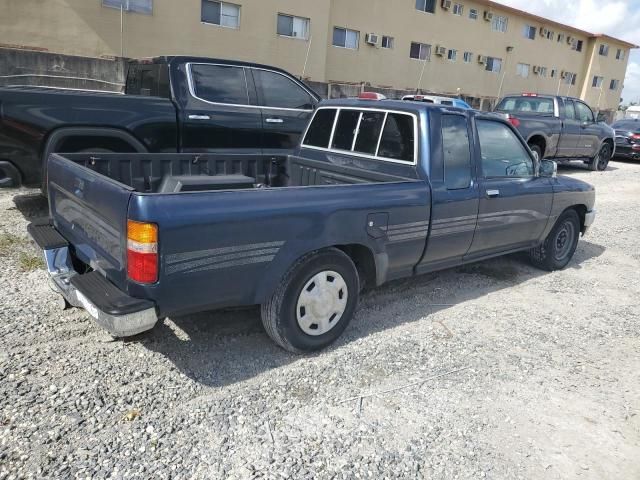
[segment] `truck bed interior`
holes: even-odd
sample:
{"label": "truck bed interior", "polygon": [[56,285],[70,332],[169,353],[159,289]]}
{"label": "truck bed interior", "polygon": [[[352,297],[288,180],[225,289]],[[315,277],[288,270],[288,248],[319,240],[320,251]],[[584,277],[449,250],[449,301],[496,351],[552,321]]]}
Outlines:
{"label": "truck bed interior", "polygon": [[364,165],[372,160],[364,161],[357,167],[337,164],[293,156],[278,156],[254,154],[231,154],[227,153],[203,154],[160,154],[114,153],[105,154],[75,153],[73,154],[55,154],[128,186],[141,193],[171,193],[220,190],[230,190],[295,186],[340,185],[363,183],[385,183],[411,180],[416,178],[402,177],[367,169]]}

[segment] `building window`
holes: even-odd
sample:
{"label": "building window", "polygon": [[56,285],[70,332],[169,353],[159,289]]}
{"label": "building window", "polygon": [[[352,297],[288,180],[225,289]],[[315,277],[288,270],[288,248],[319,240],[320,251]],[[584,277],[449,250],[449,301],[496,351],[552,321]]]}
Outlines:
{"label": "building window", "polygon": [[359,32],[357,31],[347,29],[338,27],[334,27],[333,36],[333,45],[339,47],[350,49],[358,49],[359,43]]}
{"label": "building window", "polygon": [[583,47],[583,41],[581,40],[577,40],[575,43],[575,49],[577,52],[581,52]]}
{"label": "building window", "polygon": [[485,66],[485,70],[497,73],[501,71],[502,63],[502,59],[491,57],[487,57],[487,62]]}
{"label": "building window", "polygon": [[425,12],[431,13],[435,13],[436,4],[436,0],[416,0],[416,9]]}
{"label": "building window", "polygon": [[430,60],[431,50],[431,45],[416,42],[412,42],[410,49],[410,58],[422,60]]}
{"label": "building window", "polygon": [[616,59],[619,60],[624,60],[625,56],[625,51],[622,49],[617,49],[616,55]]}
{"label": "building window", "polygon": [[456,15],[461,16],[463,15],[464,7],[463,5],[459,3],[455,3],[453,7],[453,14]]}
{"label": "building window", "polygon": [[595,88],[601,88],[601,87],[603,83],[603,77],[601,76],[594,76],[592,82],[592,87]]}
{"label": "building window", "polygon": [[473,54],[474,53],[466,51],[468,52],[464,52],[463,57],[464,62],[467,63],[471,63],[473,58]]}
{"label": "building window", "polygon": [[153,0],[102,0],[102,5],[105,7],[121,9],[128,12],[132,12],[146,14],[151,15],[153,12]]}
{"label": "building window", "polygon": [[609,46],[606,44],[600,44],[599,49],[599,55],[604,56],[608,56],[609,50]]}
{"label": "building window", "polygon": [[620,85],[620,81],[615,79],[612,79],[610,82],[610,90],[616,90],[618,89]]}
{"label": "building window", "polygon": [[240,7],[241,6],[229,3],[207,0],[202,0],[201,17],[201,21],[205,23],[213,24],[231,28],[239,28],[240,22]]}
{"label": "building window", "polygon": [[383,36],[382,39],[381,46],[382,48],[393,49],[394,47],[394,38],[389,36]]}
{"label": "building window", "polygon": [[457,50],[453,49],[449,49],[448,52],[447,57],[449,61],[455,62],[457,58]]}
{"label": "building window", "polygon": [[550,72],[550,76],[551,78],[555,78],[557,74],[557,70],[556,68],[552,68]]}
{"label": "building window", "polygon": [[557,38],[557,42],[564,42],[565,38],[565,35],[561,33],[559,34],[558,34]]}
{"label": "building window", "polygon": [[290,37],[307,40],[309,37],[309,28],[310,20],[307,18],[292,16],[284,14],[277,14],[277,33],[278,35]]}
{"label": "building window", "polygon": [[524,26],[523,35],[524,37],[530,39],[530,40],[534,40],[536,36],[536,26],[526,25]]}
{"label": "building window", "polygon": [[539,75],[542,77],[546,77],[547,75],[547,67],[541,66],[539,68]]}
{"label": "building window", "polygon": [[524,78],[528,78],[529,76],[530,66],[531,65],[527,64],[517,63],[516,75]]}
{"label": "building window", "polygon": [[546,38],[549,40],[551,40],[553,39],[555,35],[553,31],[547,30],[546,34]]}
{"label": "building window", "polygon": [[470,9],[469,14],[469,18],[473,20],[477,20],[478,16],[478,10],[476,9]]}
{"label": "building window", "polygon": [[504,16],[494,15],[491,23],[492,29],[493,31],[505,33],[507,30],[508,18]]}
{"label": "building window", "polygon": [[562,77],[563,81],[564,84],[569,85],[574,85],[576,84],[577,74],[569,72],[564,72]]}

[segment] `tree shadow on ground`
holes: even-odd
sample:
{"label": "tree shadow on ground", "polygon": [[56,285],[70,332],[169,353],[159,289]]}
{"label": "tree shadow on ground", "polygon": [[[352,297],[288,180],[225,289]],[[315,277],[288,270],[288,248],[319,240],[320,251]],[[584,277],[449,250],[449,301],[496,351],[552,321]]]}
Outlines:
{"label": "tree shadow on ground", "polygon": [[[162,320],[152,331],[128,341],[139,342],[148,349],[162,354],[187,376],[200,383],[209,386],[222,386],[239,382],[304,358],[282,350],[269,339],[261,325],[259,307],[243,309],[207,312]],[[358,311],[350,326],[330,349],[338,349],[356,340],[399,325],[420,320],[436,312],[450,308],[493,292],[512,287],[549,273],[531,267],[523,253],[507,256],[408,279],[399,280],[363,293]],[[582,269],[585,262],[602,254],[605,247],[582,240],[568,269]],[[424,308],[413,308],[405,315],[398,316],[396,312],[408,301],[416,307],[416,297]],[[457,285],[454,293],[446,290],[453,284]]]}

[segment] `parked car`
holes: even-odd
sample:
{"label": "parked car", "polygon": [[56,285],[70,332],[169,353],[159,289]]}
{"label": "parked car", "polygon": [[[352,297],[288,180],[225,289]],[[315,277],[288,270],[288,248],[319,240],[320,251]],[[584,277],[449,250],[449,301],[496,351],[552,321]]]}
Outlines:
{"label": "parked car", "polygon": [[529,147],[537,158],[549,158],[561,162],[576,160],[584,162],[592,170],[605,170],[615,151],[615,134],[613,129],[596,117],[588,105],[577,98],[526,93],[519,95],[510,95],[503,98],[494,110],[504,115],[518,130],[526,140]]}
{"label": "parked car", "polygon": [[472,108],[466,102],[461,99],[441,96],[425,95],[407,95],[402,97],[402,101],[413,101],[436,104],[442,105],[453,106],[459,108],[468,109]]}
{"label": "parked car", "polygon": [[91,92],[35,87],[12,87],[0,89],[0,186],[43,185],[43,174],[48,156],[54,152],[207,152],[224,149],[285,155],[292,152],[320,97],[311,89],[281,69],[252,63],[184,56],[167,56],[152,59],[131,61],[127,77],[125,94]]}
{"label": "parked car", "polygon": [[183,154],[54,154],[49,159],[50,220],[28,226],[31,235],[44,251],[48,269],[59,290],[72,305],[82,307],[115,337],[133,335],[152,328],[159,318],[231,306],[260,305],[263,324],[270,337],[287,351],[302,352],[323,348],[340,336],[353,316],[362,288],[518,251],[528,251],[534,265],[547,270],[564,269],[574,254],[580,233],[584,234],[595,219],[593,186],[579,180],[556,175],[555,162],[536,159],[512,125],[497,115],[415,102],[354,100],[325,101],[316,111],[295,154],[274,171],[267,155]]}
{"label": "parked car", "polygon": [[616,147],[615,156],[620,158],[635,159],[640,159],[640,118],[634,119],[626,119],[615,122],[610,126],[615,130],[616,138]]}

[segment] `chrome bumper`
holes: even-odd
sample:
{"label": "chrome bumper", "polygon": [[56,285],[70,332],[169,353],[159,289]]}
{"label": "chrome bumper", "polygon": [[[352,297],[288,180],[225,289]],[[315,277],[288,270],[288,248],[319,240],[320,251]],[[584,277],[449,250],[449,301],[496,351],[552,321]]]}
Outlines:
{"label": "chrome bumper", "polygon": [[595,220],[596,216],[596,211],[595,209],[591,211],[590,211],[585,214],[584,227],[583,226],[582,232],[583,236],[586,235],[590,228],[593,224]]}
{"label": "chrome bumper", "polygon": [[114,337],[123,337],[132,336],[151,329],[155,326],[157,319],[155,308],[150,308],[121,315],[114,315],[101,310],[82,292],[72,284],[72,279],[79,274],[73,268],[68,247],[48,249],[43,250],[48,271],[54,287],[66,300],[72,306],[85,309],[97,323]]}

